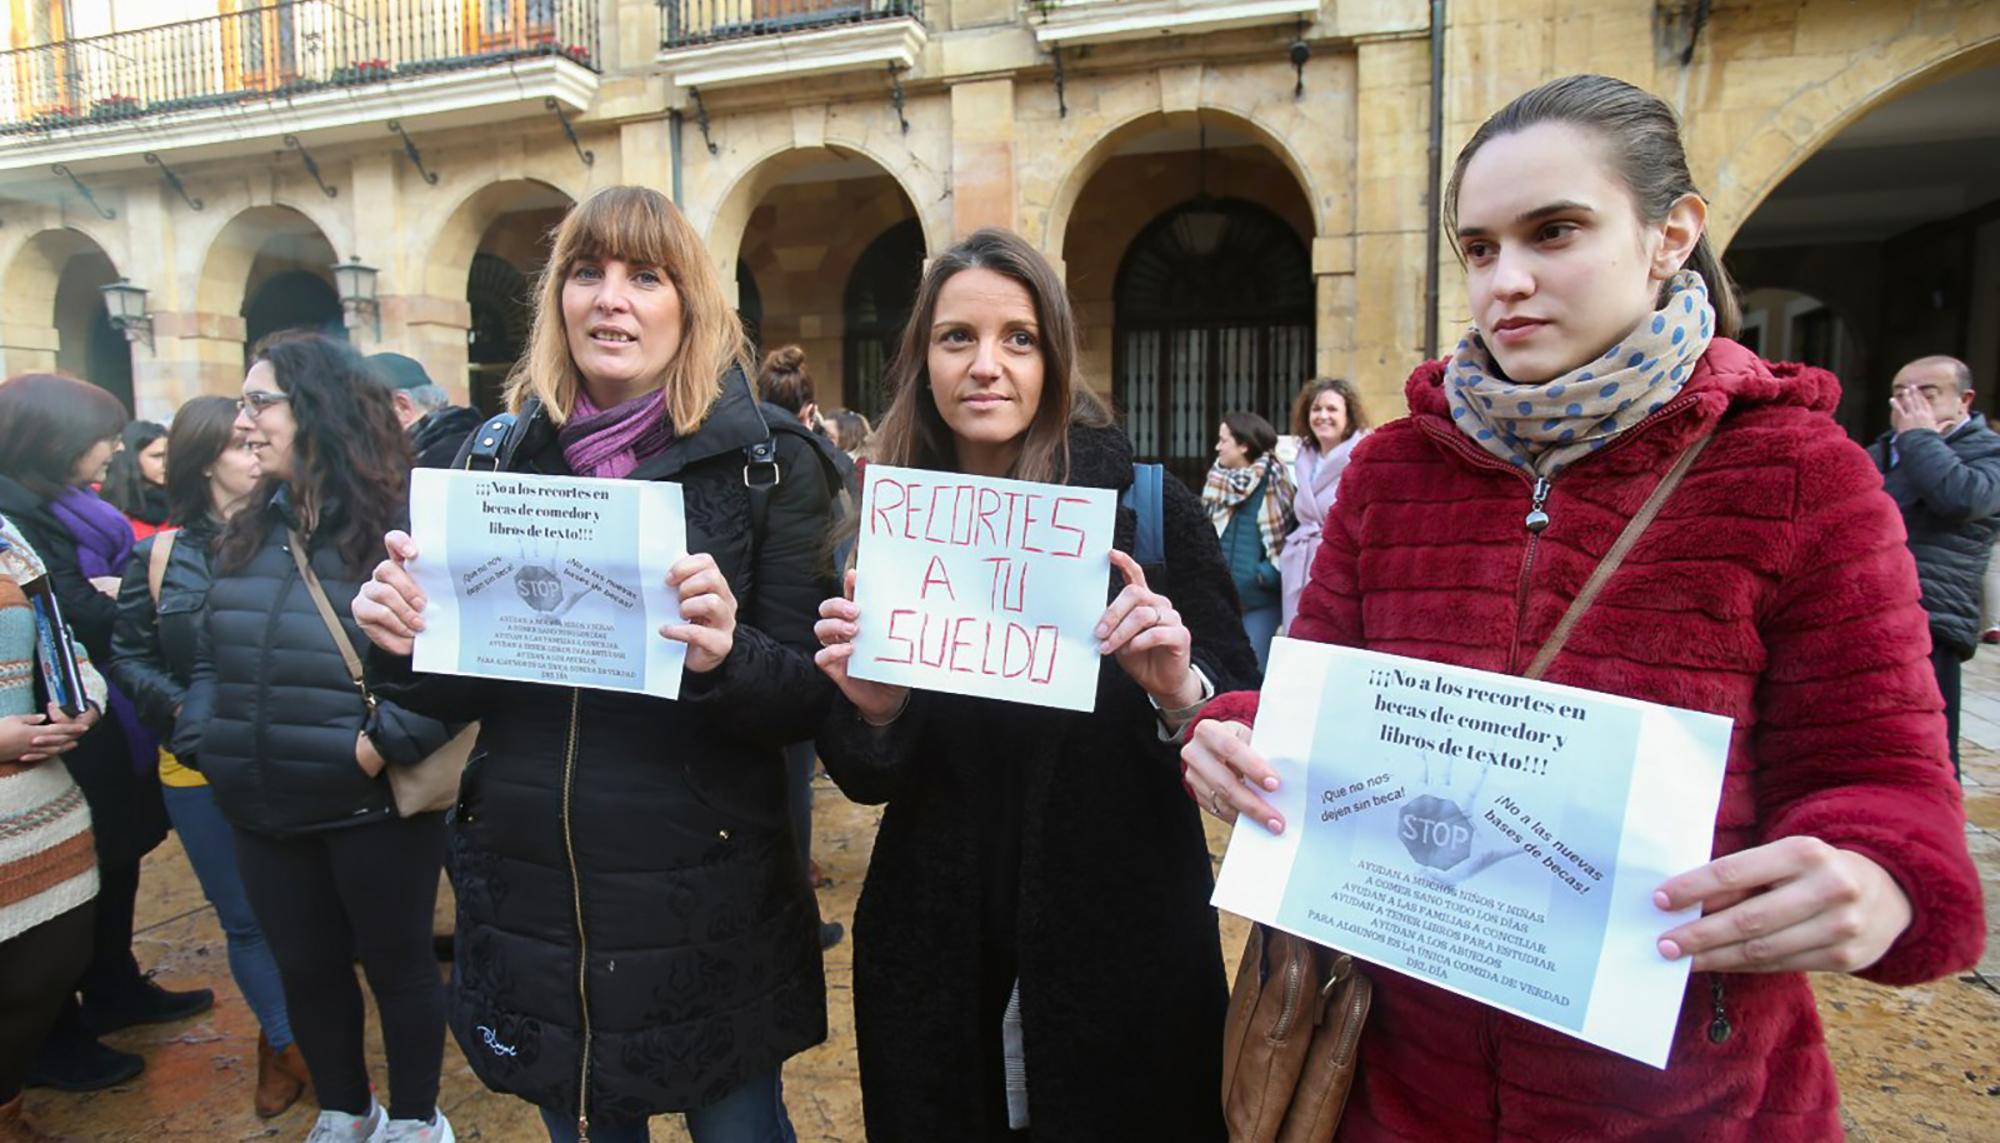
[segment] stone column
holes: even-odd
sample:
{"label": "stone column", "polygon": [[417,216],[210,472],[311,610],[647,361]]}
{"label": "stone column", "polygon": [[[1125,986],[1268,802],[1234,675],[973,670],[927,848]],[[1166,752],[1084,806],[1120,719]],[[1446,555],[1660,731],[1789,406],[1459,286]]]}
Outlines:
{"label": "stone column", "polygon": [[382,316],[382,339],[371,352],[385,350],[406,354],[420,362],[434,382],[447,390],[453,404],[469,404],[468,333],[470,326],[470,305],[463,297],[447,298],[418,294],[380,297]]}
{"label": "stone column", "polygon": [[997,78],[958,84],[951,88],[953,232],[958,238],[987,225],[1016,230],[1014,81],[1010,78]]}
{"label": "stone column", "polygon": [[[1356,221],[1352,255],[1353,345],[1350,374],[1368,407],[1385,416],[1401,407],[1403,381],[1423,350],[1426,221],[1434,204],[1428,188],[1429,50],[1427,40],[1414,38],[1361,43],[1357,50]],[[1336,279],[1343,259],[1338,251],[1315,248],[1315,273],[1328,269]],[[1341,286],[1321,278],[1321,301]]]}
{"label": "stone column", "polygon": [[187,399],[204,394],[235,395],[240,389],[244,371],[246,326],[242,316],[188,311],[153,312],[153,344],[149,350],[143,342],[133,345],[134,402],[138,417],[163,421]]}

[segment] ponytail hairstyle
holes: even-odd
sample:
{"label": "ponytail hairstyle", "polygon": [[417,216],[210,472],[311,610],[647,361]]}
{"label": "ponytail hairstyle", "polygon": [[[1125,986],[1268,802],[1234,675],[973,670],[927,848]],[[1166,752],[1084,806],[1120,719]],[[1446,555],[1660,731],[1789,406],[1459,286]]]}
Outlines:
{"label": "ponytail hairstyle", "polygon": [[[1457,232],[1458,193],[1470,159],[1489,141],[1545,123],[1566,124],[1594,134],[1602,141],[1607,159],[1632,194],[1642,222],[1657,225],[1684,195],[1702,197],[1689,171],[1677,116],[1663,100],[1629,83],[1601,75],[1573,75],[1552,80],[1514,99],[1480,126],[1459,153],[1443,197],[1443,224],[1446,234]],[[1739,333],[1741,313],[1734,285],[1704,230],[1683,268],[1698,272],[1706,283],[1718,335],[1733,338]],[[1663,282],[1657,304],[1664,304],[1667,286]]]}
{"label": "ponytail hairstyle", "polygon": [[816,403],[814,384],[805,364],[805,351],[797,345],[787,345],[774,350],[765,357],[756,379],[755,389],[757,398],[797,415],[807,406]]}

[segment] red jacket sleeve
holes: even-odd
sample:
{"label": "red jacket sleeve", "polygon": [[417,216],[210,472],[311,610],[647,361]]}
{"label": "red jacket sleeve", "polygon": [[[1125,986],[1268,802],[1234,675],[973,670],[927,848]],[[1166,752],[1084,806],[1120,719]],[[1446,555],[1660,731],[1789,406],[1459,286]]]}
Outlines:
{"label": "red jacket sleeve", "polygon": [[1874,860],[1897,881],[1912,905],[1912,923],[1882,959],[1858,975],[1885,984],[1916,983],[1965,968],[1977,961],[1984,938],[1981,886],[1966,846],[1961,792],[1951,773],[1940,698],[1930,660],[1928,622],[1898,511],[1866,455],[1828,424],[1805,444],[1798,459],[1789,567],[1760,625],[1767,657],[1756,701],[1757,813],[1762,841],[1808,835]]}

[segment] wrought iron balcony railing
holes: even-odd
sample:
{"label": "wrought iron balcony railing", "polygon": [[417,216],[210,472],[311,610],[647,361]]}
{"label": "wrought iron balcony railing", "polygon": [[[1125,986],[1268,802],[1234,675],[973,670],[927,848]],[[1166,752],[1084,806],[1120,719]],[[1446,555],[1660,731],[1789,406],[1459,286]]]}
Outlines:
{"label": "wrought iron balcony railing", "polygon": [[777,36],[844,25],[906,17],[922,20],[923,0],[660,0],[663,50],[744,39]]}
{"label": "wrought iron balcony railing", "polygon": [[541,57],[557,57],[594,71],[599,69],[598,0],[294,0],[197,20],[0,52],[0,137],[44,134],[64,129],[204,110]]}

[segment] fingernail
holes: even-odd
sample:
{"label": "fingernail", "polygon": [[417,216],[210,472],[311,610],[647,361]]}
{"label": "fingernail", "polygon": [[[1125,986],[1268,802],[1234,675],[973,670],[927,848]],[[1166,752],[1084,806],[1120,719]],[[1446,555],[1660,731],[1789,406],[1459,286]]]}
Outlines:
{"label": "fingernail", "polygon": [[1281,835],[1284,829],[1284,823],[1278,818],[1274,817],[1269,819],[1265,823],[1269,832],[1275,835]]}
{"label": "fingernail", "polygon": [[1099,642],[1097,649],[1100,655],[1108,654],[1111,649],[1108,642]]}
{"label": "fingernail", "polygon": [[1279,787],[1279,781],[1277,777],[1273,776],[1267,776],[1263,779],[1262,786],[1268,791],[1276,791]]}
{"label": "fingernail", "polygon": [[1663,890],[1657,890],[1653,895],[1653,901],[1656,907],[1663,911],[1672,911],[1671,897]]}
{"label": "fingernail", "polygon": [[1657,947],[1660,954],[1664,959],[1671,961],[1679,959],[1683,952],[1676,942],[1662,938],[1658,943]]}
{"label": "fingernail", "polygon": [[1108,634],[1108,630],[1104,625],[1100,624],[1092,630],[1095,637],[1101,640],[1105,638]]}

